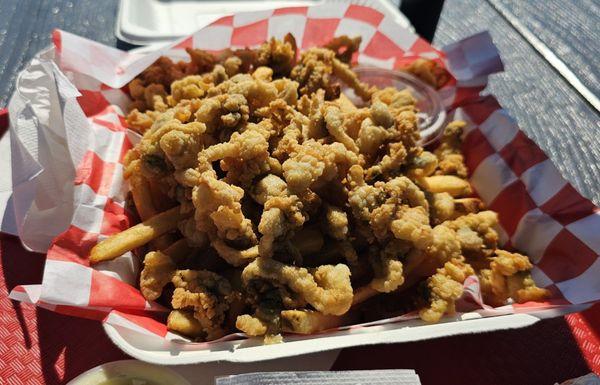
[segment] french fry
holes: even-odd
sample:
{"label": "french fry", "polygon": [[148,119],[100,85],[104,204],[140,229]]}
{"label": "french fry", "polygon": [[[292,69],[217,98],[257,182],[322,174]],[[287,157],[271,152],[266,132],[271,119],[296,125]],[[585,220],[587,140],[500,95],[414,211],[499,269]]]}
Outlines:
{"label": "french fry", "polygon": [[419,181],[422,187],[427,191],[431,193],[437,193],[446,192],[454,197],[458,197],[468,195],[472,192],[469,182],[454,175],[436,175],[422,178]]}
{"label": "french fry", "polygon": [[139,174],[133,173],[129,179],[130,187],[134,203],[141,220],[144,221],[156,215],[157,211],[152,201],[152,196],[150,191],[148,182]]}
{"label": "french fry", "polygon": [[167,196],[161,189],[158,183],[154,181],[149,181],[148,183],[150,192],[154,206],[159,212],[165,211],[170,208],[173,207],[174,203],[172,199]]}
{"label": "french fry", "polygon": [[183,262],[188,256],[194,252],[194,248],[190,247],[186,239],[182,238],[172,243],[162,251],[169,256],[173,261],[174,263],[179,264]]}
{"label": "french fry", "polygon": [[317,311],[303,309],[301,310],[285,310],[280,313],[283,331],[301,334],[310,334],[337,327],[349,323],[352,317],[348,314],[341,316],[326,315]]}
{"label": "french fry", "polygon": [[480,211],[484,208],[484,204],[480,199],[476,198],[460,198],[454,200],[455,206],[455,212],[454,216],[458,217],[464,215],[472,213],[476,213]]}
{"label": "french fry", "polygon": [[94,246],[91,251],[90,258],[90,263],[94,264],[105,261],[111,260],[125,253],[143,245],[164,234],[177,228],[178,222],[190,214],[182,214],[178,205],[128,229],[113,235]]}
{"label": "french fry", "polygon": [[[131,171],[127,177],[129,182],[133,200],[137,211],[142,221],[148,220],[159,212],[154,203],[153,193],[150,188],[151,183],[141,175],[140,166],[140,160],[134,160],[130,166]],[[164,235],[152,241],[152,247],[158,250],[162,250],[169,246],[173,241],[172,237],[168,235]]]}
{"label": "french fry", "polygon": [[234,266],[240,266],[247,262],[251,261],[259,256],[259,251],[258,244],[245,250],[241,250],[235,249],[229,246],[223,241],[220,239],[216,239],[211,242],[211,246],[218,252],[218,254],[230,264]]}
{"label": "french fry", "polygon": [[354,296],[353,298],[352,307],[353,307],[362,303],[380,293],[378,292],[369,285],[368,285],[357,288],[354,292]]}

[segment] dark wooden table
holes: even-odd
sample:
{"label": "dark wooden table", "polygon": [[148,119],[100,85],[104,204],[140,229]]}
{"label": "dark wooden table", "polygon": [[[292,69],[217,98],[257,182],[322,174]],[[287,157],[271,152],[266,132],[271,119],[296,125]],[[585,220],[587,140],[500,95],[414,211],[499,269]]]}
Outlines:
{"label": "dark wooden table", "polygon": [[[492,78],[488,89],[516,119],[521,127],[545,150],[563,174],[584,195],[600,205],[600,121],[598,113],[565,81],[486,0],[446,0],[434,41],[435,46],[442,46],[482,30],[489,30],[500,50],[506,66],[505,72]],[[404,344],[393,348],[356,348],[367,356],[376,354],[382,357],[376,366],[416,368],[424,384],[549,384],[590,372],[583,349],[600,350],[598,346],[582,346],[576,323],[593,323],[585,332],[600,335],[600,311],[597,305],[595,309],[579,315],[544,321],[525,329]],[[14,362],[0,362],[0,383],[30,367],[32,377],[26,383],[62,383],[86,369],[106,361],[124,357],[108,341],[97,323],[58,315],[14,303],[6,299],[7,291],[17,284],[40,282],[42,257],[23,250],[14,238],[0,235],[0,355],[12,349],[18,357]],[[118,0],[45,1],[41,0],[0,0],[0,108],[6,107],[17,74],[38,51],[50,44],[50,31],[59,28],[111,45],[125,47],[115,39],[114,30]],[[600,93],[600,62],[597,57],[600,46],[600,4],[595,0],[577,0],[515,1],[500,0],[502,4],[564,61],[586,86],[596,93]],[[334,368],[371,368],[370,364],[348,362],[342,353]],[[19,319],[21,326],[8,329],[3,320]],[[27,257],[29,268],[25,271],[15,261]]]}

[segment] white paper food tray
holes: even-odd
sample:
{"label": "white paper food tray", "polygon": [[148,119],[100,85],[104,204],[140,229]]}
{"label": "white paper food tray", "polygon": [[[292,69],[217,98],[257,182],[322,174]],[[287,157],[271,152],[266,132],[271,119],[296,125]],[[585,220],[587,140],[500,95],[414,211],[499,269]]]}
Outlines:
{"label": "white paper food tray", "polygon": [[194,350],[190,344],[181,344],[181,350],[173,349],[173,344],[141,333],[122,332],[119,327],[104,323],[103,327],[109,338],[126,353],[135,358],[148,362],[163,365],[179,365],[205,363],[224,361],[238,363],[250,363],[334,350],[348,347],[409,342],[457,335],[489,332],[498,330],[515,329],[530,326],[543,319],[585,310],[592,305],[584,304],[526,314],[514,314],[484,318],[476,313],[466,313],[456,317],[446,317],[438,324],[426,324],[420,320],[368,327],[355,330],[343,330],[308,339],[296,339],[292,336],[286,336],[284,343],[263,346],[261,338],[213,343],[208,350]]}
{"label": "white paper food tray", "polygon": [[[344,2],[340,0],[273,0],[263,1],[225,0],[191,1],[181,0],[177,1],[161,0],[121,0],[119,6],[115,33],[120,40],[137,45],[156,45],[166,43],[190,34],[199,29],[224,16],[238,12],[256,11],[286,7],[301,6],[308,6],[328,2]],[[412,29],[410,22],[390,0],[364,0],[352,2],[374,8],[387,15],[392,15],[402,27]]]}

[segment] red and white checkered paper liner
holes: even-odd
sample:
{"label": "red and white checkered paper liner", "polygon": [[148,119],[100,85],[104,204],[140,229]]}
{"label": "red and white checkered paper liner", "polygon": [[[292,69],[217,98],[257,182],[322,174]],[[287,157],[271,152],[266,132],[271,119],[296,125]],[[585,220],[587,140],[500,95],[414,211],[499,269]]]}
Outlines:
{"label": "red and white checkered paper liner", "polygon": [[[290,31],[302,49],[322,44],[338,34],[361,35],[363,39],[356,59],[359,63],[388,68],[398,68],[419,57],[433,59],[450,71],[451,79],[440,91],[450,116],[469,122],[464,139],[464,151],[472,185],[489,207],[499,213],[502,237],[506,245],[528,253],[535,265],[532,273],[538,285],[549,288],[555,296],[548,302],[504,306],[495,310],[482,304],[476,277],[472,277],[465,282],[466,294],[460,308],[463,312],[475,310],[484,316],[548,309],[600,300],[600,216],[597,208],[564,180],[542,150],[526,136],[492,96],[481,97],[479,93],[486,85],[488,75],[502,70],[502,64],[489,35],[482,32],[439,51],[377,10],[360,5],[340,3],[239,14],[222,18],[192,35],[166,48],[147,54],[128,53],[61,31],[55,31],[53,36],[59,67],[82,93],[77,99],[90,124],[82,128],[81,138],[90,138],[85,156],[77,168],[75,183],[75,211],[69,228],[55,239],[48,251],[42,285],[18,286],[11,294],[11,298],[33,303],[63,313],[95,319],[151,336],[182,340],[179,336],[169,333],[164,323],[166,309],[145,300],[134,284],[139,267],[131,253],[91,268],[88,261],[89,251],[99,241],[130,226],[131,221],[124,207],[126,185],[122,177],[123,157],[136,138],[126,130],[123,110],[130,99],[122,87],[162,54],[187,60],[186,46],[216,51],[232,47],[256,46],[272,36],[281,38]],[[404,316],[351,327],[356,328],[414,318],[414,313]],[[208,344],[196,344],[197,349],[204,349]],[[242,338],[239,333],[225,338]]]}

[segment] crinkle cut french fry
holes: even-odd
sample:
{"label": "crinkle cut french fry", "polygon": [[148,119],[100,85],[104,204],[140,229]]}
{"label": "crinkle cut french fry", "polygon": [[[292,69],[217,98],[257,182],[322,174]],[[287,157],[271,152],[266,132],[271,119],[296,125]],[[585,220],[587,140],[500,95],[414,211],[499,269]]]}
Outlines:
{"label": "crinkle cut french fry", "polygon": [[303,334],[310,334],[341,326],[349,321],[350,317],[345,315],[341,316],[325,315],[317,311],[304,309],[300,310],[285,310],[281,312],[282,331]]}
{"label": "crinkle cut french fry", "polygon": [[453,175],[436,175],[422,178],[419,182],[425,190],[431,193],[439,193],[446,192],[455,197],[465,196],[471,194],[472,190],[468,181]]}
{"label": "crinkle cut french fry", "polygon": [[113,235],[98,244],[91,249],[90,260],[92,264],[101,262],[111,260],[125,253],[143,245],[164,234],[177,228],[177,223],[188,215],[180,213],[180,205],[164,212],[160,213],[145,221],[119,233]]}

